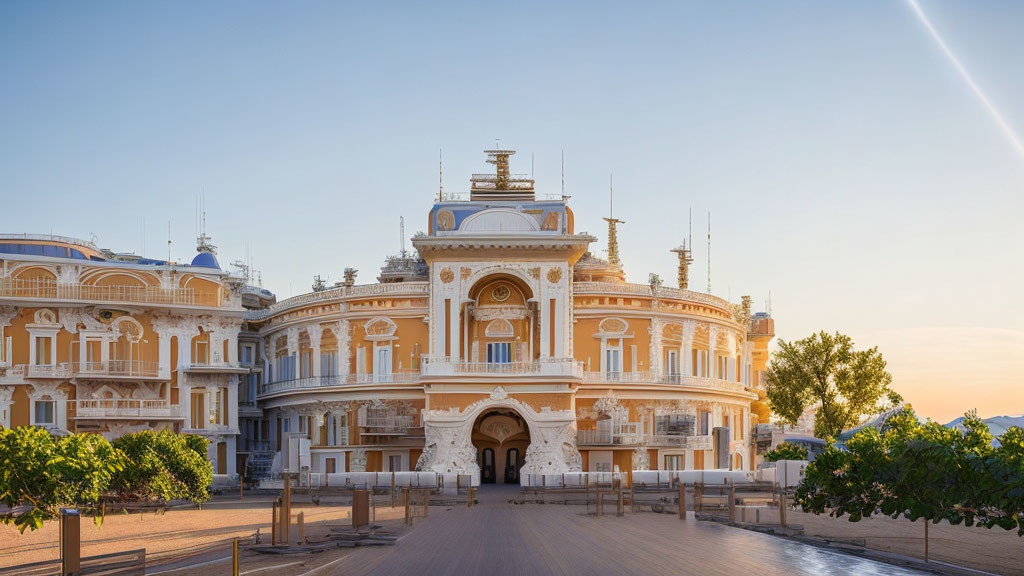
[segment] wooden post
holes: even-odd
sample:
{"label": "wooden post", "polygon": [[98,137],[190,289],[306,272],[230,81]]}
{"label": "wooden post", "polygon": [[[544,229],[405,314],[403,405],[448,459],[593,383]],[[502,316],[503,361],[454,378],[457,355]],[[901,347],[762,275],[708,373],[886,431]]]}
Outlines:
{"label": "wooden post", "polygon": [[243,476],[239,474],[239,498],[241,502],[243,500],[244,492],[244,487]]}
{"label": "wooden post", "polygon": [[396,472],[392,471],[391,478],[391,506],[392,508],[396,505],[395,496],[395,490],[396,484],[395,473]]}
{"label": "wooden post", "polygon": [[[630,490],[630,497],[631,513],[636,513],[635,494],[635,485],[631,483]],[[659,489],[660,487],[660,481],[659,483]]]}
{"label": "wooden post", "polygon": [[233,539],[232,554],[232,576],[239,576],[239,560],[238,541],[237,537]]}
{"label": "wooden post", "polygon": [[703,483],[694,483],[694,501],[695,517],[698,512],[702,512],[703,502]]}
{"label": "wooden post", "polygon": [[685,489],[685,484],[679,482],[679,515],[681,520],[685,521],[686,519]]}
{"label": "wooden post", "polygon": [[928,526],[929,522],[926,517],[924,520],[925,535],[924,536],[924,561],[927,562],[929,561],[929,530]]}
{"label": "wooden post", "polygon": [[291,539],[290,534],[291,512],[291,488],[290,484],[291,478],[291,474],[285,474],[284,477],[282,500],[279,517],[281,524],[279,531],[279,538],[282,543],[289,544]]}
{"label": "wooden post", "polygon": [[59,535],[59,540],[61,567],[61,576],[70,576],[79,574],[80,570],[80,512],[76,509],[65,508],[60,510]]}
{"label": "wooden post", "polygon": [[428,517],[429,509],[429,498],[430,494],[428,490],[424,490],[421,494],[424,500],[423,503],[423,514],[424,518]]}
{"label": "wooden post", "polygon": [[406,488],[404,491],[405,520],[407,525],[411,525],[410,508],[410,489]]}
{"label": "wooden post", "polygon": [[301,544],[305,543],[304,530],[304,512],[299,512],[297,516],[298,540],[297,544]]}
{"label": "wooden post", "polygon": [[277,534],[279,527],[279,520],[278,518],[280,502],[280,497],[274,501],[272,509],[271,541],[272,546],[277,546]]}
{"label": "wooden post", "polygon": [[620,479],[619,484],[617,503],[617,516],[620,517],[624,516],[624,488]]}
{"label": "wooden post", "polygon": [[729,488],[728,497],[729,499],[728,504],[728,508],[729,524],[733,526],[736,522],[736,512],[735,489],[735,485],[730,483]]}
{"label": "wooden post", "polygon": [[780,527],[786,527],[786,510],[787,506],[785,489],[784,488],[779,491],[780,498],[779,503],[779,509]]}
{"label": "wooden post", "polygon": [[599,484],[596,488],[596,515],[599,519],[602,515],[603,511],[603,503],[601,491]]}

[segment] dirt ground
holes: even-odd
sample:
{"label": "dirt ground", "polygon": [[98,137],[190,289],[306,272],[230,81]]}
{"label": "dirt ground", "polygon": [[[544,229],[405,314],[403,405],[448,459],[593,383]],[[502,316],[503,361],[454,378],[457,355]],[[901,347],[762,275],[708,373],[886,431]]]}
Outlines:
{"label": "dirt ground", "polygon": [[[176,576],[229,574],[231,546],[234,537],[249,541],[259,529],[261,543],[269,545],[271,536],[272,497],[246,497],[244,501],[224,497],[204,504],[201,510],[189,505],[173,508],[162,514],[108,514],[98,529],[89,517],[81,519],[82,557],[146,548],[147,553],[147,574],[166,574]],[[42,529],[22,534],[10,526],[0,526],[0,567],[4,567],[58,558],[58,522],[48,522]],[[274,575],[301,574],[311,566],[320,566],[345,554],[348,550],[331,550],[327,553],[292,556],[268,556],[249,551],[247,546],[241,546],[241,571],[256,568],[277,568]],[[304,513],[306,538],[311,541],[323,540],[330,527],[350,524],[350,507],[325,503],[317,507],[297,501],[293,506],[293,514]],[[402,531],[404,508],[376,508],[376,521],[397,533]],[[207,565],[182,569],[176,567],[207,562]]]}
{"label": "dirt ground", "polygon": [[[975,527],[955,526],[943,523],[929,525],[929,559],[992,573],[1024,575],[1024,538],[1017,536],[1016,532],[998,528],[988,529]],[[905,519],[896,520],[885,517],[874,517],[855,522],[848,521],[848,517],[835,518],[790,511],[787,517],[789,524],[803,526],[805,536],[842,544],[865,547],[874,550],[924,559],[924,521],[911,522]],[[777,523],[777,511],[761,511],[761,523]]]}

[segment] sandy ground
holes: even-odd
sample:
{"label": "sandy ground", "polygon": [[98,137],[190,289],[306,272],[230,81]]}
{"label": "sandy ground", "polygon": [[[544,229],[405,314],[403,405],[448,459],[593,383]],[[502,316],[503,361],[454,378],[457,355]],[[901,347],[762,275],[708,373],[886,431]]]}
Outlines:
{"label": "sandy ground", "polygon": [[[943,523],[929,525],[929,559],[998,574],[1024,575],[1024,538],[1017,536],[1016,532],[998,528],[988,529],[975,527],[955,526]],[[805,536],[923,559],[924,555],[924,521],[911,522],[905,519],[896,520],[885,517],[874,517],[855,522],[848,521],[848,517],[835,518],[790,511],[787,516],[789,524],[803,526]],[[762,510],[759,515],[762,523],[777,523],[777,511]],[[752,512],[747,519],[754,520]]]}
{"label": "sandy ground", "polygon": [[[82,557],[146,548],[147,553],[147,574],[166,573],[170,576],[188,576],[192,574],[207,576],[230,573],[231,544],[234,538],[249,540],[259,528],[262,543],[269,545],[272,497],[248,497],[243,501],[224,498],[205,503],[201,511],[190,506],[177,507],[162,514],[109,514],[98,529],[90,518],[82,518]],[[42,529],[22,534],[10,526],[0,526],[0,568],[58,558],[58,522],[48,522]],[[330,526],[350,524],[350,507],[326,503],[316,508],[299,500],[293,507],[293,514],[304,513],[307,538],[312,541],[323,539]],[[271,572],[279,575],[300,574],[310,566],[323,565],[346,552],[338,549],[331,554],[306,554],[301,558],[290,556],[267,556],[250,552],[242,546],[242,567],[275,567],[286,564],[290,566]],[[376,508],[377,521],[398,532],[405,526],[401,520],[389,520],[403,517],[404,509]],[[193,569],[161,571],[176,567],[209,561],[207,565]]]}

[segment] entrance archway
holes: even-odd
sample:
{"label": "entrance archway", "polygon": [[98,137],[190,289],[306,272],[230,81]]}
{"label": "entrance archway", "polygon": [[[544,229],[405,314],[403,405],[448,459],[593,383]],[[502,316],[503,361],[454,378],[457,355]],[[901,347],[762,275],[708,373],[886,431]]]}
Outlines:
{"label": "entrance archway", "polygon": [[530,434],[529,427],[521,415],[512,408],[494,408],[483,412],[477,417],[472,428],[471,441],[477,453],[477,460],[480,467],[480,481],[483,485],[487,483],[506,484],[518,484],[523,463],[523,457],[530,443]]}

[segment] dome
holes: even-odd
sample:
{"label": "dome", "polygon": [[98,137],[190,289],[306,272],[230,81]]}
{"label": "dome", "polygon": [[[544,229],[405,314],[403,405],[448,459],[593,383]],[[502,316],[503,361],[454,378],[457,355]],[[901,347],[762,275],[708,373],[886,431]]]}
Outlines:
{"label": "dome", "polygon": [[207,252],[201,252],[195,256],[191,263],[192,266],[201,267],[220,269],[220,267],[214,254]]}

